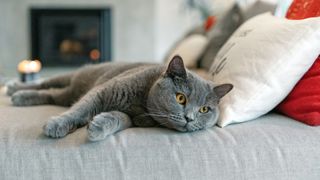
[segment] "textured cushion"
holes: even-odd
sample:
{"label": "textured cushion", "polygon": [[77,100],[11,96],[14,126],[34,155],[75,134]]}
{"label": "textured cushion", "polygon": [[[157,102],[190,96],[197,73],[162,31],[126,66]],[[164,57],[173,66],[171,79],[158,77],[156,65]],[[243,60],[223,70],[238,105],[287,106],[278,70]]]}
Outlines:
{"label": "textured cushion", "polygon": [[225,126],[232,123],[244,122],[258,117],[268,112],[277,106],[289,93],[303,75],[311,66],[318,55],[320,50],[320,18],[312,18],[304,20],[294,21],[275,17],[268,13],[254,17],[243,24],[232,36],[219,52],[210,71],[213,75],[214,80],[218,83],[230,83],[234,85],[234,89],[221,100],[221,115],[218,122],[220,126]]}
{"label": "textured cushion", "polygon": [[170,180],[185,179],[209,180],[214,179],[240,179],[253,180],[257,179],[298,180],[302,179],[315,180],[320,177],[320,140],[320,127],[311,127],[280,115],[272,114],[260,118],[255,121],[229,126],[223,129],[216,127],[203,131],[192,133],[182,133],[160,128],[132,128],[110,136],[106,140],[96,143],[88,142],[86,138],[86,128],[82,128],[62,139],[49,139],[42,134],[42,127],[47,119],[53,115],[57,115],[67,109],[55,106],[12,107],[8,98],[0,94],[0,180],[15,179],[30,179],[34,180],[51,179],[108,179],[112,180],[125,179],[135,180],[148,179]]}
{"label": "textured cushion", "polygon": [[[278,110],[283,113],[293,118],[310,125],[320,125],[320,55],[315,61],[313,65],[308,71],[302,78],[290,93],[286,99],[278,106]],[[287,18],[292,19],[300,19],[318,16],[320,16],[320,1],[316,0],[295,0],[290,7],[286,16]]]}

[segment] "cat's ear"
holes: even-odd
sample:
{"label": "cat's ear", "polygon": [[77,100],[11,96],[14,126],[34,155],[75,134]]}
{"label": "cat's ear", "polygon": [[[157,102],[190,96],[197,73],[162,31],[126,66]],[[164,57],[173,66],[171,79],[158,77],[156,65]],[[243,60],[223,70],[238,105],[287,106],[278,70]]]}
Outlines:
{"label": "cat's ear", "polygon": [[233,85],[231,84],[221,84],[223,85],[219,85],[213,88],[214,91],[216,95],[220,98],[222,98],[224,96],[233,89]]}
{"label": "cat's ear", "polygon": [[186,70],[184,66],[184,64],[182,59],[179,55],[175,55],[177,56],[174,56],[170,62],[166,71],[166,74],[171,77],[175,77],[177,76],[182,78],[186,78],[187,76]]}

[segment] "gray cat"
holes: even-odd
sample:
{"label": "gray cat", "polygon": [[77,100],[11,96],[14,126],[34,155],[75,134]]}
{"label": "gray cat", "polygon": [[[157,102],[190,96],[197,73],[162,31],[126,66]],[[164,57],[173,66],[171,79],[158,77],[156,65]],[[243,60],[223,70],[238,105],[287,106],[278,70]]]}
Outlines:
{"label": "gray cat", "polygon": [[167,67],[163,65],[135,63],[136,64],[121,64],[105,63],[97,65],[86,66],[73,73],[52,78],[36,85],[32,85],[16,84],[8,87],[8,94],[12,96],[12,103],[16,106],[23,106],[47,104],[54,104],[64,106],[72,106],[69,110],[58,116],[50,119],[44,127],[44,134],[53,138],[58,138],[63,137],[79,128],[88,124],[87,128],[88,132],[88,139],[94,141],[102,140],[107,136],[118,131],[134,126],[145,127],[164,126],[168,128],[184,132],[189,132],[211,127],[216,124],[217,119],[219,115],[218,104],[219,100],[234,87],[230,84],[226,84],[215,86],[212,82],[203,79],[185,69],[181,56],[175,56],[171,61]]}

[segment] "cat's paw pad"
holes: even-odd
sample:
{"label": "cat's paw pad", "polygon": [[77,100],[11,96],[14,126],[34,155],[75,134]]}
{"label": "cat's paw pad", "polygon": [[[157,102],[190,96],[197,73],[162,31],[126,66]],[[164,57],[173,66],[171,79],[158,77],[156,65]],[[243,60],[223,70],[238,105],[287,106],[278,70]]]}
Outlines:
{"label": "cat's paw pad", "polygon": [[91,141],[99,141],[104,139],[109,135],[115,132],[116,130],[116,124],[115,124],[117,120],[110,114],[108,113],[104,113],[94,117],[94,118],[89,124],[87,128],[88,134],[88,139]]}
{"label": "cat's paw pad", "polygon": [[49,137],[56,138],[60,138],[66,136],[70,131],[69,125],[68,124],[66,120],[62,117],[54,117],[48,121],[46,125],[44,125],[43,130],[44,134]]}
{"label": "cat's paw pad", "polygon": [[25,106],[34,105],[35,103],[35,101],[38,96],[38,95],[37,91],[31,90],[21,90],[23,91],[19,91],[13,94],[11,98],[12,104],[15,106]]}

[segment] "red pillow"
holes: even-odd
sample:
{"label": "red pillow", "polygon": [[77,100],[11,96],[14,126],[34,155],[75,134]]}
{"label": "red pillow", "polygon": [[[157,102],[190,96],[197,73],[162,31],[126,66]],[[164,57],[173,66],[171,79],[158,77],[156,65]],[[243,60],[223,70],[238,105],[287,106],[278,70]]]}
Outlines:
{"label": "red pillow", "polygon": [[[313,65],[297,84],[283,102],[279,104],[277,108],[280,112],[289,116],[297,120],[313,126],[320,125],[320,55],[315,61]],[[302,19],[312,17],[320,16],[320,0],[294,0],[289,9],[286,15],[287,19]]]}
{"label": "red pillow", "polygon": [[294,0],[290,7],[289,8],[286,15],[286,18],[291,19],[303,19],[311,17],[315,17],[320,16],[320,1],[318,0]]}

